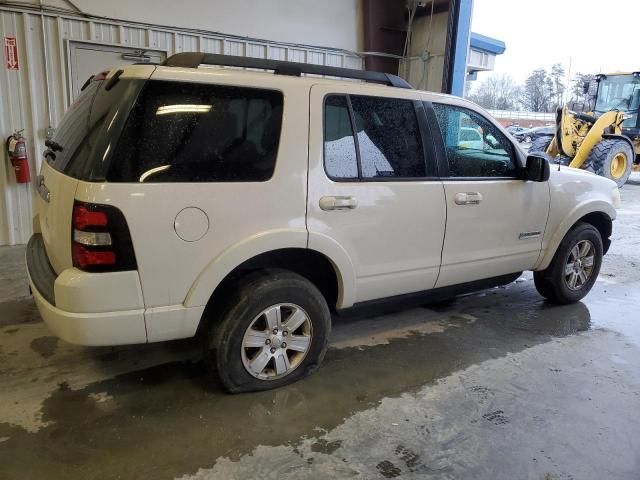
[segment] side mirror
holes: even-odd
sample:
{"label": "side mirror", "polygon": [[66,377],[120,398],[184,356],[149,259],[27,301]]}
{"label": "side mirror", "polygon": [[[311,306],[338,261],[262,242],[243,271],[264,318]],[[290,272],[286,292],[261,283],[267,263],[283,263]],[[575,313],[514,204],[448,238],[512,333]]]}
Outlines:
{"label": "side mirror", "polygon": [[584,81],[583,86],[583,94],[588,94],[590,90],[590,81]]}
{"label": "side mirror", "polygon": [[550,165],[547,156],[543,154],[531,154],[527,156],[525,172],[526,180],[537,182],[546,182],[550,176]]}

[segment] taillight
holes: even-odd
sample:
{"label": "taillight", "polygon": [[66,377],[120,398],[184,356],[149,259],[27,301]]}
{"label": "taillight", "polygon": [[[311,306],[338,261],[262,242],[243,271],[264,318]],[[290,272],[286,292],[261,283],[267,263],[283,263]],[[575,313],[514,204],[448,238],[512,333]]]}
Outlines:
{"label": "taillight", "polygon": [[92,211],[84,205],[76,202],[73,212],[73,225],[75,229],[84,230],[88,227],[106,227],[108,223],[108,217],[106,213],[102,211]]}
{"label": "taillight", "polygon": [[74,205],[72,217],[72,258],[74,267],[87,271],[112,271],[135,270],[137,267],[129,230],[123,215],[117,208],[109,205],[94,204],[76,201]]}

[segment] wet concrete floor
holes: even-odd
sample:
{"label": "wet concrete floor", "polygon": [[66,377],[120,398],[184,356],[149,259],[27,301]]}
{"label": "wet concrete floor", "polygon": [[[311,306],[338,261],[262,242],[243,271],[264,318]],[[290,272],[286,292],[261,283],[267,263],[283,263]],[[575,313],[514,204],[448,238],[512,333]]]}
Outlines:
{"label": "wet concrete floor", "polygon": [[331,346],[322,368],[313,376],[288,388],[255,394],[227,395],[196,361],[198,346],[192,341],[114,348],[82,348],[59,341],[44,326],[27,292],[21,266],[23,247],[0,248],[0,479],[152,479],[311,478],[640,479],[640,218],[640,178],[636,177],[623,190],[623,206],[615,226],[614,242],[595,288],[582,303],[561,307],[549,305],[538,296],[529,273],[511,285],[461,297],[449,303],[413,308],[373,317],[336,318]]}

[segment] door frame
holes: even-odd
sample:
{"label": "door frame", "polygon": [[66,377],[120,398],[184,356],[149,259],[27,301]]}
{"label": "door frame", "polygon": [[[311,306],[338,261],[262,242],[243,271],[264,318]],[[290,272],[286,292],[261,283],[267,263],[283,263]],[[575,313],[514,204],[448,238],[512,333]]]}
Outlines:
{"label": "door frame", "polygon": [[[439,175],[446,192],[447,185],[460,182],[478,183],[478,184],[495,182],[508,183],[518,182],[523,184],[532,182],[525,177],[526,154],[520,149],[503,129],[485,113],[473,108],[473,105],[460,102],[425,102],[425,110],[430,128],[433,133],[435,148],[438,161]],[[433,108],[433,103],[438,103],[468,110],[474,113],[497,128],[502,133],[513,149],[513,158],[516,169],[516,175],[505,177],[459,177],[451,176],[449,168],[447,154],[443,135]],[[442,252],[440,273],[436,282],[436,289],[452,287],[456,284],[446,283],[443,287],[440,283],[442,277],[450,274],[447,270],[448,264],[444,265],[447,242],[450,230],[449,226],[452,217],[447,210],[447,220]],[[546,228],[546,222],[548,218],[551,197],[547,197],[547,215],[541,230],[538,260],[542,251],[542,241]],[[497,279],[516,272],[502,272]],[[449,210],[449,198],[447,197],[445,202]],[[446,268],[443,276],[443,265]],[[484,280],[492,277],[487,277],[478,280]]]}
{"label": "door frame", "polygon": [[[312,85],[309,91],[310,108],[308,169],[307,170],[308,198],[310,203],[312,195],[311,186],[313,182],[312,175],[318,175],[320,170],[326,181],[338,185],[350,184],[359,185],[366,182],[374,186],[386,183],[408,183],[430,182],[437,183],[441,190],[443,222],[446,228],[446,200],[443,186],[437,171],[437,158],[434,146],[437,142],[428,124],[423,101],[423,93],[413,90],[397,90],[387,93],[374,86],[361,84],[332,86],[320,83]],[[406,178],[398,177],[363,179],[357,178],[340,180],[330,177],[325,170],[323,150],[324,126],[324,110],[325,100],[328,95],[351,96],[366,96],[406,100],[412,102],[422,144],[425,163],[429,176]],[[327,255],[335,263],[343,278],[337,305],[338,309],[351,307],[357,300],[360,287],[357,274],[350,255],[341,244],[329,236],[316,232],[309,227],[311,211],[308,205],[307,214],[307,228],[309,235],[309,247]],[[433,286],[437,280],[441,263],[442,247],[444,240],[444,231],[438,253],[438,270]],[[321,88],[326,90],[321,97],[314,98],[313,88]],[[314,108],[318,109],[321,120],[314,125],[315,113]],[[316,139],[321,144],[320,149],[315,143]],[[354,111],[349,107],[351,118]],[[389,296],[395,296],[392,292]]]}

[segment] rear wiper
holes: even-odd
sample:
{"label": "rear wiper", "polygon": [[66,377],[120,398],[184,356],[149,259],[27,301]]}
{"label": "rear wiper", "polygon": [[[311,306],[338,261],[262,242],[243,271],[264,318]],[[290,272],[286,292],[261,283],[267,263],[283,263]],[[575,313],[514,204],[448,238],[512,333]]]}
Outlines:
{"label": "rear wiper", "polygon": [[44,151],[43,154],[45,158],[49,158],[52,160],[50,161],[55,161],[56,157],[56,154],[50,149],[48,149]]}
{"label": "rear wiper", "polygon": [[63,147],[58,143],[52,140],[48,140],[45,140],[45,146],[49,147],[52,151],[56,152],[57,151],[63,151]]}

